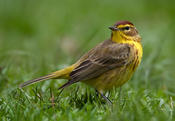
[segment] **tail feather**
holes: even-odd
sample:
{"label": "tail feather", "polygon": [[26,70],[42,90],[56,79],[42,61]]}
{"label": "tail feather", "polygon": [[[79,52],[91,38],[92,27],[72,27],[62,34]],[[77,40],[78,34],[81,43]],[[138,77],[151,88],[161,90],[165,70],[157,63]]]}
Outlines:
{"label": "tail feather", "polygon": [[23,88],[24,87],[35,83],[38,82],[50,79],[55,79],[60,78],[65,79],[69,79],[69,75],[72,71],[74,69],[75,65],[71,65],[73,66],[70,66],[61,70],[59,70],[48,75],[40,77],[39,78],[27,81],[19,85],[20,88]]}
{"label": "tail feather", "polygon": [[67,82],[60,87],[59,86],[58,90],[63,89],[75,83],[77,83],[72,80],[71,80]]}
{"label": "tail feather", "polygon": [[34,83],[46,80],[54,78],[54,75],[53,74],[49,74],[49,75],[44,76],[31,80],[25,82],[19,85],[20,88],[22,88],[29,85],[34,84]]}

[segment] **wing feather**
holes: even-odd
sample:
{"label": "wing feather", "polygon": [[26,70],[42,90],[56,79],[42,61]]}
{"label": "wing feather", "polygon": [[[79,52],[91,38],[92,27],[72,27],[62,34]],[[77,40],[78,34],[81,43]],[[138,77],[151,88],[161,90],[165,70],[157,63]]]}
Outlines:
{"label": "wing feather", "polygon": [[127,65],[129,62],[133,60],[133,54],[132,49],[129,44],[121,44],[114,43],[104,46],[100,46],[93,50],[94,51],[92,55],[88,56],[85,60],[82,61],[78,67],[73,70],[70,74],[71,79],[70,81],[76,82],[80,81],[84,80],[83,81],[97,77],[102,74],[112,69],[123,66]]}

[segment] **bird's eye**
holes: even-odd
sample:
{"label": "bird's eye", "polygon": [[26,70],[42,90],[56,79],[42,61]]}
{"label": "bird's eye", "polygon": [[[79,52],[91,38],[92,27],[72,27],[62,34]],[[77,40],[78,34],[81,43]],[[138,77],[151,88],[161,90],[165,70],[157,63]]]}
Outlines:
{"label": "bird's eye", "polygon": [[131,28],[127,26],[127,27],[124,28],[124,30],[129,30]]}

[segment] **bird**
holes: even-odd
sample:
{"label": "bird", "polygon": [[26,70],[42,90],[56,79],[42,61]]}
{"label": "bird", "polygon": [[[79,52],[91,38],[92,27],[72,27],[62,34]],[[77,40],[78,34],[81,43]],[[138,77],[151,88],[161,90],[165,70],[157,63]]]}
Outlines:
{"label": "bird", "polygon": [[60,70],[51,73],[45,76],[40,77],[32,80],[27,81],[23,83],[18,87],[22,88],[32,84],[38,82],[50,79],[67,79],[68,81],[60,87],[59,88],[59,89],[63,89],[73,84],[78,82],[82,82],[94,88],[107,102],[111,104],[112,102],[109,98],[104,95],[105,92],[108,91],[113,88],[117,88],[120,87],[130,79],[140,64],[142,59],[143,51],[141,41],[141,37],[133,23],[129,22],[131,21],[122,20],[117,22],[112,26],[108,27],[111,31],[111,37],[108,39],[98,44],[81,57],[78,61],[73,64],[72,65]]}

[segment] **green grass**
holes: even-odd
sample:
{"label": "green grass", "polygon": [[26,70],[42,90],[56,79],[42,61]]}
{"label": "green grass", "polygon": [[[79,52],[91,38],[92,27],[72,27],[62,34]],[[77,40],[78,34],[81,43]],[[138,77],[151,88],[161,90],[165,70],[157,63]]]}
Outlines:
{"label": "green grass", "polygon": [[[42,0],[35,1],[33,0],[28,1],[22,0],[0,0],[0,120],[5,121],[13,120],[18,121],[56,121],[54,120],[64,121],[116,121],[175,121],[175,66],[174,62],[175,58],[174,54],[175,50],[175,37],[174,35],[175,27],[174,20],[175,22],[174,11],[175,13],[174,1],[152,1],[128,0],[124,1],[104,0],[90,0],[86,1],[80,0],[72,1],[74,0],[50,0],[52,1]],[[113,102],[113,108],[107,104],[95,93],[94,89],[81,83],[75,84],[67,88],[61,94],[57,89],[67,80],[51,80],[43,82],[24,88],[23,90],[17,87],[22,82],[41,76],[70,65],[76,61],[80,56],[98,43],[110,37],[110,31],[107,27],[112,25],[119,20],[128,20],[134,23],[143,39],[142,40],[144,51],[142,63],[130,81],[120,88],[112,90],[106,94]]]}

